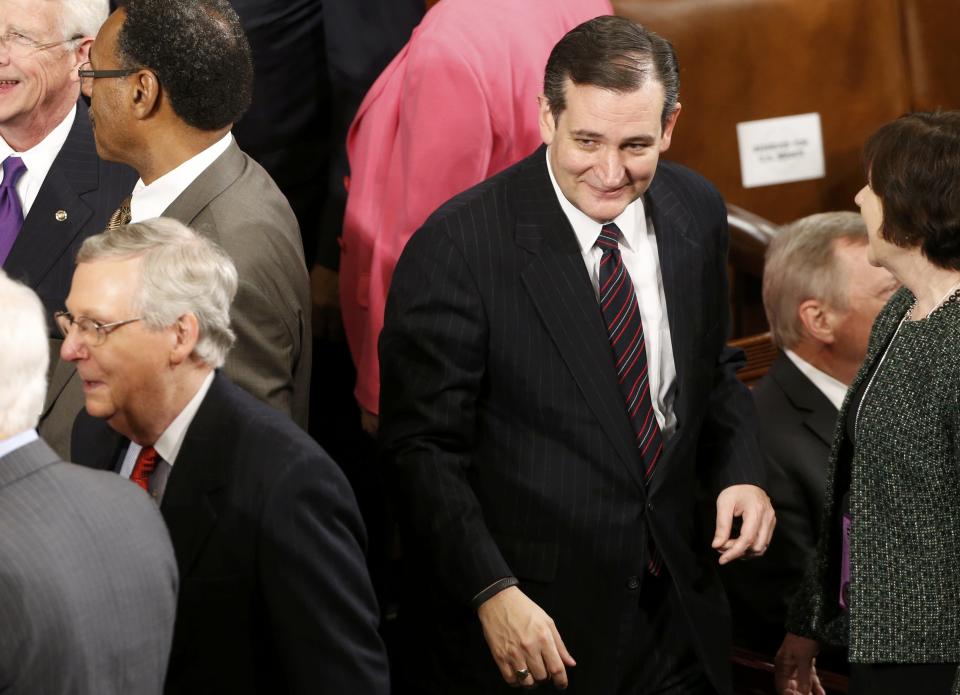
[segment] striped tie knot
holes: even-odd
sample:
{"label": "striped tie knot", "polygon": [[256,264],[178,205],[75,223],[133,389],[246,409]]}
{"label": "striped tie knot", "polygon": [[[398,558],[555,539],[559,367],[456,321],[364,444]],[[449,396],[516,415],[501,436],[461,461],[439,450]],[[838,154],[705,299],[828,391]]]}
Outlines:
{"label": "striped tie knot", "polygon": [[619,240],[623,235],[615,223],[609,223],[603,226],[596,242],[596,246],[604,250],[619,250]]}

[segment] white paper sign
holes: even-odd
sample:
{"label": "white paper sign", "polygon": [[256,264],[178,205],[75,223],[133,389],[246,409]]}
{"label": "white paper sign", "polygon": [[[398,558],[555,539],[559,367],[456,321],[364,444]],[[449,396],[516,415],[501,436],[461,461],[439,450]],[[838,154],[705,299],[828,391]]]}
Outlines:
{"label": "white paper sign", "polygon": [[748,188],[821,178],[825,176],[825,166],[820,116],[817,112],[798,115],[737,123],[737,127],[743,188]]}

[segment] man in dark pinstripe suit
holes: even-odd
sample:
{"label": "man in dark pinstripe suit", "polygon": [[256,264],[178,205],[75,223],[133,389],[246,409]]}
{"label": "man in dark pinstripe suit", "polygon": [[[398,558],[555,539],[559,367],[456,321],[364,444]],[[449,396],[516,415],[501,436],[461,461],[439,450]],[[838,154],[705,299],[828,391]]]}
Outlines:
{"label": "man in dark pinstripe suit", "polygon": [[[670,43],[621,17],[600,17],[571,30],[556,46],[548,62],[539,115],[545,149],[445,204],[410,240],[394,274],[381,341],[381,430],[385,456],[394,474],[416,596],[402,608],[401,619],[411,630],[411,656],[401,660],[422,692],[486,693],[544,682],[582,694],[729,693],[729,615],[708,539],[698,526],[695,499],[698,486],[717,496],[713,545],[722,563],[766,550],[775,522],[769,499],[760,487],[762,474],[750,395],[734,377],[743,355],[727,348],[726,210],[717,190],[694,172],[658,159],[668,147],[679,112],[677,63]],[[739,536],[731,532],[735,517],[742,518]]]}

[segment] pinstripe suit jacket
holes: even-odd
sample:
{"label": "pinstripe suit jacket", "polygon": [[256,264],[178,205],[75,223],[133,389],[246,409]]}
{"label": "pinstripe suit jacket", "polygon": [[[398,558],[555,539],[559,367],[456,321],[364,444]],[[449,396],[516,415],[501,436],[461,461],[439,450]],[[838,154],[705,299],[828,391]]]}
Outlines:
{"label": "pinstripe suit jacket", "polygon": [[571,674],[571,692],[612,693],[620,630],[637,610],[637,581],[645,572],[647,533],[652,534],[673,577],[710,677],[721,692],[728,690],[729,616],[708,541],[696,522],[695,491],[701,482],[714,494],[730,484],[763,482],[751,398],[734,376],[742,355],[727,348],[726,219],[722,198],[707,181],[683,167],[662,161],[645,199],[656,233],[677,373],[676,428],[647,487],[614,370],[612,353],[595,295],[574,234],[556,199],[541,149],[522,162],[453,199],[434,214],[407,245],[393,277],[380,349],[382,374],[381,431],[384,455],[392,467],[410,553],[423,555],[425,582],[441,605],[428,610],[441,634],[436,662],[453,674],[469,674],[481,693],[504,687],[469,605],[471,597],[501,577],[516,575],[523,591],[551,615],[578,665]]}
{"label": "pinstripe suit jacket", "polygon": [[177,586],[177,570],[171,543],[159,512],[145,493],[113,474],[92,471],[64,462],[41,439],[0,457],[0,642],[0,692],[11,695],[124,695],[128,694],[159,695],[162,691],[173,633]]}

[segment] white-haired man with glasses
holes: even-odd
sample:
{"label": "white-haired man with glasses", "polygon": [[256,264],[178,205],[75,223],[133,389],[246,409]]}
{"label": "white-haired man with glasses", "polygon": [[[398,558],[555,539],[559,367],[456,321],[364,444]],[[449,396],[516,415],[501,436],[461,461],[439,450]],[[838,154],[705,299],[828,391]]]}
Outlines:
{"label": "white-haired man with glasses", "polygon": [[219,371],[234,341],[229,309],[238,287],[238,272],[226,252],[175,220],[160,218],[120,227],[87,240],[81,248],[65,311],[56,315],[63,337],[62,358],[75,364],[87,403],[73,428],[72,449],[78,464],[114,471],[148,491],[157,500],[172,537],[182,581],[166,693],[387,693],[387,657],[377,632],[378,612],[364,558],[365,532],[352,491],[341,471],[325,452],[285,415],[242,390]]}
{"label": "white-haired man with glasses", "polygon": [[[0,265],[12,277],[25,283],[38,294],[49,316],[64,303],[73,269],[73,259],[84,238],[101,231],[137,177],[127,165],[102,161],[98,158],[86,104],[80,97],[79,66],[86,62],[95,36],[108,14],[108,0],[0,0],[0,182]],[[69,453],[69,424],[42,421],[41,433],[62,457]],[[64,407],[74,413],[83,405],[77,396]],[[59,392],[61,384],[56,382],[48,395],[48,404]],[[51,352],[55,355],[60,341],[54,341]]]}
{"label": "white-haired man with glasses", "polygon": [[156,508],[145,494],[110,474],[64,463],[38,436],[35,430],[46,392],[47,350],[47,318],[36,293],[0,272],[0,444],[0,672],[0,692],[11,695],[54,694],[97,695],[162,694],[174,626],[177,586],[176,562],[167,531]]}

